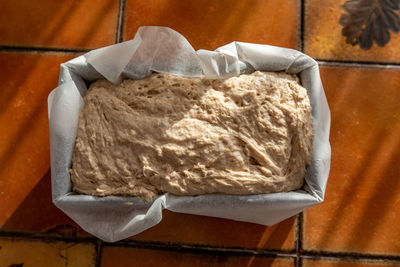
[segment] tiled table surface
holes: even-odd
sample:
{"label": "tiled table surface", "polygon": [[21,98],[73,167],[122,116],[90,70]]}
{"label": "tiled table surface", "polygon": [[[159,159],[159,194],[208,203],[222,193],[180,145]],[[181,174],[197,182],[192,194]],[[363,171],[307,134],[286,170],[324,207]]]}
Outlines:
{"label": "tiled table surface", "polygon": [[[355,266],[389,266],[400,265],[400,101],[400,34],[391,36],[392,40],[383,48],[375,46],[366,51],[346,44],[338,22],[344,1],[252,0],[237,1],[123,0],[42,1],[34,0],[7,1],[0,0],[0,39],[0,266],[137,266]],[[114,244],[104,243],[85,232],[51,203],[47,109],[47,95],[57,84],[59,64],[90,50],[132,38],[140,25],[159,25],[168,26],[185,35],[195,48],[214,49],[234,40],[275,45],[298,49],[317,59],[321,67],[321,75],[332,114],[331,142],[332,148],[332,166],[324,203],[312,208],[297,216],[270,227],[221,219],[165,212],[162,222],[157,226],[129,239]]]}

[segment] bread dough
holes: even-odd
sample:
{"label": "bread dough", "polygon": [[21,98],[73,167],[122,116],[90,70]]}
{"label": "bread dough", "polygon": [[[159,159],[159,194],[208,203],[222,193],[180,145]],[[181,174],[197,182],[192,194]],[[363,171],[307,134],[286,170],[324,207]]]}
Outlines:
{"label": "bread dough", "polygon": [[296,76],[283,73],[257,71],[251,74],[218,80],[199,78],[187,78],[166,74],[155,74],[140,80],[124,80],[119,86],[104,80],[99,80],[91,85],[84,99],[85,104],[80,114],[75,147],[70,171],[74,192],[98,196],[115,195],[138,196],[148,201],[160,194],[167,192],[177,195],[195,195],[211,193],[238,194],[254,194],[289,191],[301,188],[312,149],[313,132],[310,102],[305,88],[300,85]]}

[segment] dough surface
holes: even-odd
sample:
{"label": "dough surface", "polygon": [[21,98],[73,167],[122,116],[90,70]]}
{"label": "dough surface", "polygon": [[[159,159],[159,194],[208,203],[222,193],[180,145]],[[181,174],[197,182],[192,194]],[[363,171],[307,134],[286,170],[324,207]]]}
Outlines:
{"label": "dough surface", "polygon": [[80,114],[77,134],[70,173],[74,192],[99,196],[113,195],[138,196],[149,201],[155,196],[167,192],[177,195],[195,195],[211,193],[238,194],[256,194],[296,190],[303,185],[306,168],[311,156],[313,132],[310,102],[305,88],[300,85],[296,76],[283,73],[257,71],[251,74],[220,80],[211,80],[203,78],[187,78],[166,74],[155,74],[140,80],[125,80],[118,86],[104,80],[99,80],[91,85],[84,99],[85,104]]}

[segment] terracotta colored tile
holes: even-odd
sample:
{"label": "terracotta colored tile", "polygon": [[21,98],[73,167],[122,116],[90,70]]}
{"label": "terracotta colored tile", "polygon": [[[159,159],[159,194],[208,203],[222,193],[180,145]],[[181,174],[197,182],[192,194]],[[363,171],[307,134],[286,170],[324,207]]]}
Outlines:
{"label": "terracotta colored tile", "polygon": [[308,249],[370,253],[400,254],[400,230],[399,226],[400,216],[400,181],[399,177],[400,169],[400,111],[399,107],[400,95],[400,71],[385,69],[362,69],[323,67],[321,73],[332,115],[331,141],[332,149],[332,162],[330,176],[327,187],[325,202],[310,209],[305,212],[304,247]]}
{"label": "terracotta colored tile", "polygon": [[174,0],[170,1],[154,0],[145,1],[133,0],[127,0],[125,12],[124,39],[131,39],[139,27],[148,25],[167,26],[177,31],[187,38],[195,49],[209,49],[213,50],[218,47],[234,41],[261,43],[293,48],[296,48],[297,41],[298,15],[297,17],[298,0],[288,0],[283,5],[281,0],[250,0],[238,1],[230,0],[214,1],[202,0],[186,1]]}
{"label": "terracotta colored tile", "polygon": [[74,0],[61,1],[41,0],[21,0],[19,1],[1,1],[0,6],[2,13],[0,20],[0,44],[5,45],[28,46],[44,46],[74,48],[92,48],[106,46],[114,43],[116,36],[117,20],[119,5],[119,1],[111,0],[104,0],[96,1],[84,0],[80,1]]}
{"label": "terracotta colored tile", "polygon": [[163,219],[160,224],[138,235],[131,238],[137,240],[201,244],[216,246],[243,247],[254,248],[285,249],[294,249],[294,217],[288,219],[276,225],[268,227],[256,224],[240,222],[217,218],[176,213],[168,211],[163,211]]}
{"label": "terracotta colored tile", "polygon": [[155,250],[137,248],[115,247],[104,247],[102,255],[102,267],[135,266],[188,266],[194,267],[199,266],[260,266],[281,267],[294,266],[293,260],[284,258],[273,258],[232,255],[211,253],[213,254],[183,252]]}
{"label": "terracotta colored tile", "polygon": [[95,249],[93,244],[83,243],[46,242],[17,239],[4,238],[0,238],[0,266],[50,266],[54,267],[61,266],[74,266],[85,267],[94,266],[95,256]]}
{"label": "terracotta colored tile", "polygon": [[363,261],[364,262],[357,262],[339,261],[339,259],[337,260],[303,260],[303,267],[383,267],[394,266],[398,266],[398,264],[394,263],[387,262],[385,261],[381,263],[375,263]]}
{"label": "terracotta colored tile", "polygon": [[0,127],[0,224],[1,230],[43,232],[49,231],[54,234],[73,235],[79,230],[76,225],[52,204],[51,199],[48,123],[47,112],[47,94],[57,86],[59,67],[60,63],[64,62],[78,55],[40,54],[34,54],[0,53],[0,65],[3,69],[0,73]]}
{"label": "terracotta colored tile", "polygon": [[400,62],[400,55],[398,51],[400,47],[400,34],[395,34],[391,33],[391,39],[387,45],[382,48],[374,44],[370,50],[364,50],[357,46],[346,44],[345,37],[341,34],[342,27],[339,23],[340,16],[346,12],[341,7],[346,0],[324,0],[322,5],[320,0],[307,0],[305,12],[306,13],[305,24],[305,52],[309,55],[318,59],[333,60],[377,61],[382,62]]}

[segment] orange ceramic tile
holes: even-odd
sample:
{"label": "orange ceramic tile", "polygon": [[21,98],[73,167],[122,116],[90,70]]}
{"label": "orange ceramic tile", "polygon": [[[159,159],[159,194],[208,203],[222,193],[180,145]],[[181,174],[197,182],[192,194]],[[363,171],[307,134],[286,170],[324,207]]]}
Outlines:
{"label": "orange ceramic tile", "polygon": [[62,267],[66,266],[77,267],[87,267],[94,266],[95,258],[95,250],[94,245],[89,243],[59,242],[55,242],[47,241],[49,242],[6,238],[0,238],[0,266],[22,266],[26,267],[35,266],[43,266]]}
{"label": "orange ceramic tile", "polygon": [[400,62],[400,53],[398,53],[400,46],[400,34],[395,34],[391,33],[391,39],[386,46],[380,47],[375,44],[370,50],[364,50],[357,46],[348,45],[344,36],[341,35],[342,27],[339,23],[340,16],[346,12],[341,7],[346,0],[325,0],[322,2],[319,0],[307,0],[305,12],[305,42],[304,47],[307,54],[318,59],[331,60],[371,61],[388,62]]}
{"label": "orange ceramic tile", "polygon": [[59,64],[66,61],[78,55],[36,54],[0,53],[0,65],[2,69],[0,73],[0,170],[0,229],[10,231],[21,231],[44,232],[65,235],[75,235],[79,228],[51,203],[51,198],[48,125],[47,110],[47,96],[50,91],[57,86]]}
{"label": "orange ceramic tile", "polygon": [[0,17],[0,45],[25,46],[45,46],[69,48],[92,48],[104,46],[115,43],[119,2],[114,0],[104,0],[96,1],[84,0],[80,1],[74,0],[61,1],[37,0],[21,0],[17,1],[1,1],[0,6],[2,13]]}
{"label": "orange ceramic tile", "polygon": [[396,263],[393,263],[385,261],[381,261],[380,263],[375,263],[378,261],[372,262],[365,261],[359,262],[340,261],[338,258],[337,260],[303,260],[303,267],[383,267],[396,266],[400,266]]}
{"label": "orange ceramic tile", "polygon": [[131,238],[137,240],[185,243],[199,244],[217,246],[238,247],[257,248],[280,249],[294,249],[294,217],[288,219],[278,224],[268,227],[256,224],[240,222],[217,218],[176,213],[168,211],[164,211],[162,220],[160,224]]}
{"label": "orange ceramic tile", "polygon": [[305,212],[304,233],[304,246],[307,249],[369,253],[400,254],[400,230],[399,226],[400,216],[400,176],[400,111],[399,107],[400,97],[400,70],[323,67],[320,72],[332,113],[331,143],[332,147],[332,162],[330,176],[328,182],[325,202],[310,209]]}
{"label": "orange ceramic tile", "polygon": [[170,1],[154,0],[145,1],[135,0],[127,0],[125,11],[124,40],[131,39],[139,27],[148,25],[157,26],[168,26],[185,36],[195,49],[209,49],[213,50],[218,47],[234,41],[261,43],[293,48],[296,48],[297,40],[298,16],[297,17],[298,0],[287,0],[284,4],[279,0],[245,0],[241,1],[229,0],[214,1],[202,0],[187,1],[175,0]]}
{"label": "orange ceramic tile", "polygon": [[244,256],[213,253],[196,253],[177,251],[168,251],[121,247],[104,247],[102,254],[102,267],[108,267],[131,266],[139,266],[143,267],[150,266],[193,266],[191,267],[201,266],[260,266],[281,267],[294,266],[293,260],[285,258],[272,258],[248,256]]}

